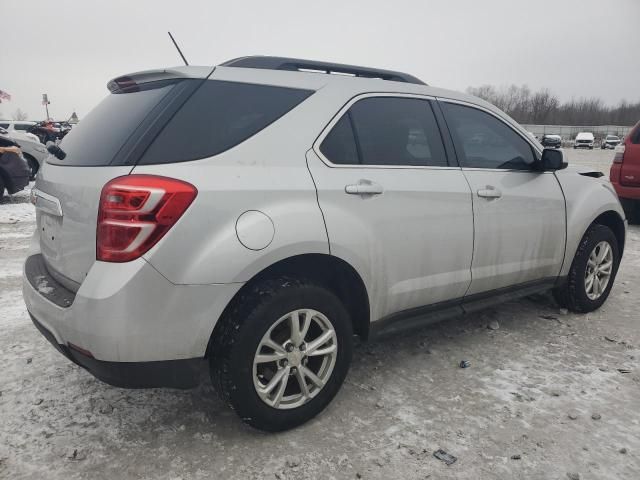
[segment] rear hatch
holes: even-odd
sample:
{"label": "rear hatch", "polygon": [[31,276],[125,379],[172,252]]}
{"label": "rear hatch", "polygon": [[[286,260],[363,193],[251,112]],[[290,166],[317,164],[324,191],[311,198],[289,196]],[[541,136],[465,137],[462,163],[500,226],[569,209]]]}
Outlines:
{"label": "rear hatch", "polygon": [[[160,165],[208,158],[222,153],[245,141],[274,122],[312,94],[313,90],[210,78],[212,68],[186,67],[170,71],[145,72],[119,78],[109,83],[111,94],[72,130],[59,145],[63,154],[50,155],[38,176],[34,193],[41,249],[49,273],[71,290],[76,291],[97,258],[107,261],[126,262],[141,255],[169,229],[194,198],[195,187],[175,179],[155,179],[139,174],[135,179],[129,176],[136,165]],[[123,175],[126,179],[112,180]]]}
{"label": "rear hatch", "polygon": [[37,178],[33,196],[36,204],[36,218],[42,254],[50,273],[69,288],[76,291],[96,259],[96,224],[101,191],[104,185],[111,179],[128,174],[161,128],[211,72],[211,68],[192,67],[150,72],[118,78],[109,83],[110,94],[81,121],[62,141],[59,146],[64,154],[57,156],[49,155]]}

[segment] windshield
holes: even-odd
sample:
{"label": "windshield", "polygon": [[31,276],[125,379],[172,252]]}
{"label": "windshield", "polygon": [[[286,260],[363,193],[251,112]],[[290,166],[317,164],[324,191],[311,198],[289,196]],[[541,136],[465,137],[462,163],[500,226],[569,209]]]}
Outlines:
{"label": "windshield", "polygon": [[110,94],[100,103],[74,128],[65,136],[60,145],[61,149],[67,154],[63,161],[49,155],[47,162],[55,164],[73,166],[102,166],[109,165],[129,137],[151,111],[175,85],[164,84],[159,88],[149,88],[135,92]]}

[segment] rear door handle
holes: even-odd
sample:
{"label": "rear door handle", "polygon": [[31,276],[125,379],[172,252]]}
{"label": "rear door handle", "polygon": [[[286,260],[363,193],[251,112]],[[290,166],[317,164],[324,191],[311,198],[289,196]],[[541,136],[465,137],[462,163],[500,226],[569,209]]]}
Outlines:
{"label": "rear door handle", "polygon": [[364,195],[373,195],[382,194],[384,190],[382,185],[370,181],[365,179],[360,179],[357,184],[350,184],[345,186],[345,191],[347,194]]}
{"label": "rear door handle", "polygon": [[499,198],[502,196],[502,192],[498,189],[492,186],[488,185],[487,185],[485,189],[479,189],[476,194],[480,197],[487,198]]}

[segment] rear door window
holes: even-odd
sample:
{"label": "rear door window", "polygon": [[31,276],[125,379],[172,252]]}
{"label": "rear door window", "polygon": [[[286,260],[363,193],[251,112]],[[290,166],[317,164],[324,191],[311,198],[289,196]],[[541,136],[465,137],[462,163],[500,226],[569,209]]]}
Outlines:
{"label": "rear door window", "polygon": [[178,162],[210,157],[223,152],[239,144],[268,126],[310,96],[314,91],[263,85],[210,80],[202,85],[164,127],[160,134],[141,158],[139,164],[157,164]]}
{"label": "rear door window", "polygon": [[320,150],[331,162],[339,164],[356,164],[386,166],[447,166],[448,162],[440,133],[430,102],[422,99],[397,97],[369,97],[355,103],[334,127],[321,144]]}
{"label": "rear door window", "polygon": [[360,163],[356,144],[349,113],[345,113],[332,129],[321,144],[320,149],[324,156],[330,160],[333,164],[356,164]]}

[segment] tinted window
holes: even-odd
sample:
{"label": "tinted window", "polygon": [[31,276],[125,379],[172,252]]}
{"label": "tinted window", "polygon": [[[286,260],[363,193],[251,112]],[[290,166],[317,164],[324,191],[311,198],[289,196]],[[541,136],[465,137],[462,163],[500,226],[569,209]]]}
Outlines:
{"label": "tinted window", "polygon": [[349,116],[349,113],[343,115],[323,141],[320,148],[323,155],[333,163],[338,164],[358,164],[359,160],[354,136]]}
{"label": "tinted window", "polygon": [[30,124],[14,124],[14,128],[15,130],[24,131],[28,130],[31,126]]}
{"label": "tinted window", "polygon": [[8,129],[9,125],[8,123],[0,123],[0,128]]}
{"label": "tinted window", "polygon": [[352,117],[357,141],[359,145],[363,164],[373,165],[447,166],[447,160],[439,130],[429,102],[424,100],[394,97],[371,97],[357,102],[349,110]]}
{"label": "tinted window", "polygon": [[0,147],[6,147],[17,146],[17,143],[5,137],[1,137],[0,135]]}
{"label": "tinted window", "polygon": [[631,142],[634,144],[640,144],[640,126],[635,128],[635,133],[634,131],[631,138]]}
{"label": "tinted window", "polygon": [[197,159],[216,155],[244,141],[266,127],[296,106],[313,93],[312,91],[270,86],[220,81],[206,81],[190,98],[168,123],[141,159],[140,164],[167,163]]}
{"label": "tinted window", "polygon": [[64,160],[60,160],[52,156],[48,156],[48,162],[62,165],[85,166],[94,166],[109,165],[117,153],[129,137],[150,112],[174,86],[163,84],[162,88],[155,88],[151,85],[147,86],[145,90],[135,92],[111,94],[99,104],[77,125],[64,137],[60,145],[66,156]]}
{"label": "tinted window", "polygon": [[448,126],[453,136],[459,161],[462,167],[514,169],[529,170],[534,161],[534,155],[530,144],[511,128],[503,122],[491,115],[475,108],[443,102],[442,104]]}

